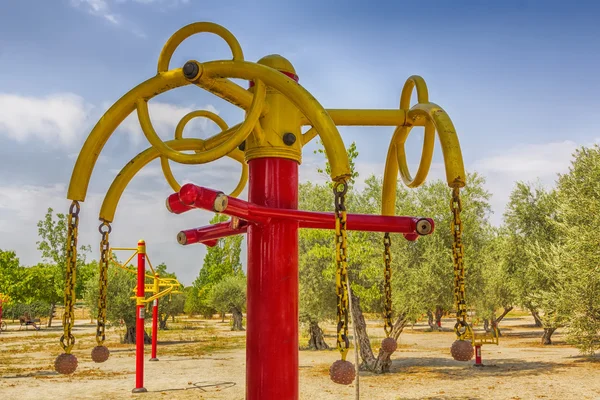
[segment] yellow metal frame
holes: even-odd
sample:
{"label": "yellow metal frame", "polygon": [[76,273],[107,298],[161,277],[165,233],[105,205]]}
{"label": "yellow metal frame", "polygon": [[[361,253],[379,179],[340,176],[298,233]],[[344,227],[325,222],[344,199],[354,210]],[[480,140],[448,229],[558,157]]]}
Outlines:
{"label": "yellow metal frame", "polygon": [[[136,300],[136,304],[147,304],[167,295],[182,293],[181,289],[181,285],[177,279],[173,278],[162,278],[155,272],[148,255],[145,251],[145,243],[141,250],[139,246],[135,248],[117,247],[110,248],[109,252],[111,264],[137,276],[137,271],[127,268],[127,266],[139,252],[146,254],[146,260],[152,272],[152,274],[145,273],[145,278],[154,280],[152,284],[145,284],[144,291],[146,293],[152,294],[152,296],[148,298],[139,298],[135,296],[130,297]],[[132,255],[122,264],[117,262],[112,251],[133,251]],[[137,291],[137,285],[132,290],[135,294]]]}
{"label": "yellow metal frame", "polygon": [[463,339],[471,341],[473,346],[481,346],[485,344],[492,344],[499,345],[499,332],[496,326],[492,326],[492,333],[477,333],[473,330],[472,326],[469,326]]}

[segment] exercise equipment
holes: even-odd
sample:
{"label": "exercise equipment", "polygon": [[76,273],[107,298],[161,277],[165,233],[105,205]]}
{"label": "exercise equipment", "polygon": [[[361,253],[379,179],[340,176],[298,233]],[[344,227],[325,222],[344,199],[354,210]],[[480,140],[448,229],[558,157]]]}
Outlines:
{"label": "exercise equipment", "polygon": [[[425,81],[419,76],[410,76],[402,89],[399,109],[379,110],[325,109],[299,82],[299,78],[292,64],[281,55],[268,55],[255,62],[246,61],[237,39],[226,29],[213,23],[199,22],[182,27],[165,44],[158,58],[157,75],[139,84],[111,106],[95,126],[85,142],[75,164],[67,195],[72,205],[68,255],[76,254],[76,225],[80,202],[84,202],[93,169],[106,141],[128,115],[136,111],[143,133],[152,147],[139,154],[120,171],[107,192],[99,214],[104,249],[107,244],[119,198],[134,175],[150,161],[160,158],[164,175],[174,191],[167,199],[167,209],[178,215],[196,208],[231,216],[228,222],[182,231],[176,236],[180,245],[203,243],[210,246],[221,237],[246,233],[248,238],[248,311],[246,351],[246,398],[253,400],[298,400],[298,228],[332,229],[336,240],[337,347],[341,355],[331,376],[334,382],[345,384],[352,382],[351,363],[345,359],[349,349],[348,330],[348,265],[347,230],[360,230],[387,233],[402,233],[408,241],[434,232],[434,223],[432,219],[394,215],[398,171],[406,185],[415,188],[424,182],[431,164],[436,131],[441,143],[448,185],[457,191],[464,186],[466,177],[457,135],[451,120],[443,109],[429,100]],[[395,127],[386,160],[383,189],[382,215],[350,214],[346,208],[346,194],[351,173],[346,147],[338,130],[337,125],[388,126]],[[150,99],[169,90],[191,84],[206,90],[245,110],[245,121],[231,127],[202,110],[186,115],[177,126],[174,140],[162,141],[152,125],[147,104]],[[321,139],[329,162],[335,205],[333,212],[318,213],[298,210],[298,167],[302,159],[302,148],[317,136]],[[191,165],[208,163],[225,156],[231,157],[242,164],[242,173],[237,188],[230,194],[193,184],[179,185],[171,173],[169,161]],[[203,62],[190,60],[180,68],[170,68],[171,57],[178,46],[188,37],[201,32],[216,34],[226,41],[231,51],[232,59]],[[404,144],[413,126],[425,126],[425,135],[421,161],[416,176],[412,178],[407,166]],[[183,129],[187,121],[198,116],[209,117],[221,126],[221,132],[205,140],[183,138]],[[62,343],[68,356],[74,342],[67,322]],[[248,181],[248,202],[237,198],[245,186]],[[249,89],[243,88],[229,79],[241,79],[249,82]],[[410,98],[415,87],[419,102],[411,107]],[[68,267],[66,287],[75,281]],[[72,291],[66,290],[65,304],[69,305]],[[311,127],[303,135],[302,126]]]}

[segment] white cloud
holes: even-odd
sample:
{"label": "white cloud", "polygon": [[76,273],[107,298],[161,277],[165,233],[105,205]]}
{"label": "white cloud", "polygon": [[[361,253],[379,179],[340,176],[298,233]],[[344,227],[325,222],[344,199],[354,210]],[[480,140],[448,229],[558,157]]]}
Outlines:
{"label": "white cloud", "polygon": [[106,0],[71,0],[71,4],[75,7],[84,6],[90,14],[101,17],[115,25],[120,25],[120,17],[112,12],[110,7]]}
{"label": "white cloud", "polygon": [[16,94],[0,93],[0,135],[4,135],[11,139],[21,143],[34,139],[38,139],[49,145],[72,145],[83,135],[92,106],[86,103],[83,98],[71,93],[59,93],[41,97],[24,96]]}

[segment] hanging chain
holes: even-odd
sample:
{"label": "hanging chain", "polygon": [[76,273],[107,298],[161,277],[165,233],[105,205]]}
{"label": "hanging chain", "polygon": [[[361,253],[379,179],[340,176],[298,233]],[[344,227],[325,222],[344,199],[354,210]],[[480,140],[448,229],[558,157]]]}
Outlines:
{"label": "hanging chain", "polygon": [[347,268],[347,245],[346,222],[347,221],[345,203],[345,197],[347,190],[347,186],[345,182],[335,182],[334,187],[336,224],[335,222],[336,244],[336,283],[337,305],[337,347],[344,361],[350,346],[348,335],[348,310],[349,306]]}
{"label": "hanging chain", "polygon": [[454,273],[454,299],[457,310],[457,320],[454,329],[459,339],[464,339],[467,333],[468,327],[466,319],[466,309],[465,290],[464,249],[462,239],[462,233],[463,227],[460,215],[462,208],[462,204],[460,196],[460,188],[456,187],[452,189],[451,210],[453,214],[453,218],[451,224],[451,229],[453,236],[453,244],[452,248]]}
{"label": "hanging chain", "polygon": [[392,304],[391,281],[391,239],[389,233],[385,233],[384,238],[384,259],[385,263],[384,276],[384,297],[385,295],[384,304],[384,330],[386,334],[386,337],[389,337],[393,328],[392,317]]}
{"label": "hanging chain", "polygon": [[102,346],[105,339],[105,331],[107,307],[106,303],[108,284],[108,267],[110,259],[109,235],[112,229],[109,222],[103,221],[99,227],[99,231],[102,235],[100,245],[100,260],[99,283],[98,313],[97,322],[96,339],[98,346]]}
{"label": "hanging chain", "polygon": [[75,318],[74,314],[76,274],[77,258],[77,246],[78,230],[80,206],[78,201],[72,201],[69,211],[66,251],[66,267],[65,282],[64,301],[65,307],[62,318],[63,328],[64,332],[60,339],[61,346],[68,355],[75,344],[75,339],[72,333],[72,329]]}

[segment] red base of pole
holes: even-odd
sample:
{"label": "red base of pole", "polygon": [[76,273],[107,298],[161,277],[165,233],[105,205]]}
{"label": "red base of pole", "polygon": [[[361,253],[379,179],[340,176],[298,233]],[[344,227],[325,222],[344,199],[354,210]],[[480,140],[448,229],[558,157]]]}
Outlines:
{"label": "red base of pole", "polygon": [[477,367],[483,367],[481,353],[481,347],[480,345],[476,345],[475,348],[475,362],[474,366]]}

